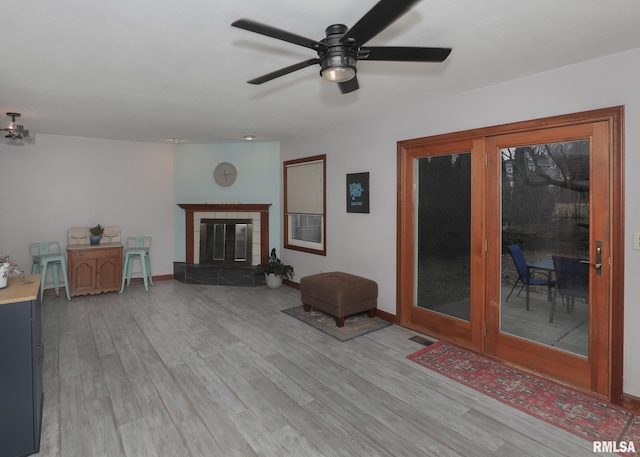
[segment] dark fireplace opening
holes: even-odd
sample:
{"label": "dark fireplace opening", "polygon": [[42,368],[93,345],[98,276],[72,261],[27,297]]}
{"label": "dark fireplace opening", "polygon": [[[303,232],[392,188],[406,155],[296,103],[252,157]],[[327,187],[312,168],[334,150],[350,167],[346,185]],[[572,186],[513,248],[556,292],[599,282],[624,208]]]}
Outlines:
{"label": "dark fireplace opening", "polygon": [[251,266],[252,262],[252,228],[253,221],[250,219],[201,219],[200,224],[200,264],[227,265],[240,265]]}

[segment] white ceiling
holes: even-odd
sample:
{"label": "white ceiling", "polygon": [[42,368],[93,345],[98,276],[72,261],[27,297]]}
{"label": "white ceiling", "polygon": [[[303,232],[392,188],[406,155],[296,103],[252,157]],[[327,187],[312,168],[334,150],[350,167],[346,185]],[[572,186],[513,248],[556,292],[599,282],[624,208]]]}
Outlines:
{"label": "white ceiling", "polygon": [[20,111],[25,127],[39,133],[166,143],[168,138],[181,138],[193,143],[240,141],[245,134],[255,134],[259,141],[275,141],[326,129],[337,124],[441,96],[485,86],[617,52],[640,47],[640,1],[629,0],[424,0],[367,44],[373,46],[425,46],[454,48],[446,63],[358,62],[359,91],[342,96],[335,85],[320,79],[316,65],[258,86],[246,84],[247,80],[315,56],[312,50],[229,26],[237,18],[248,18],[318,40],[323,38],[326,26],[340,22],[352,27],[378,0],[179,0],[4,0],[2,7],[2,45],[0,49],[0,112]]}

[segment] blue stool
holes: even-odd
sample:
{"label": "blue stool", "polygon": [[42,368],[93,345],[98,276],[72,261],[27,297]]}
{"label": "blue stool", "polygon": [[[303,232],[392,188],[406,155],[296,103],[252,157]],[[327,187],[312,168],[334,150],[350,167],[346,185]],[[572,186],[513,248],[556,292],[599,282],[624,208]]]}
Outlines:
{"label": "blue stool", "polygon": [[[30,252],[32,256],[32,274],[41,273],[40,294],[40,302],[43,298],[44,290],[48,288],[55,288],[56,296],[59,296],[60,278],[60,268],[62,271],[63,282],[68,301],[70,300],[69,289],[67,274],[66,257],[61,251],[58,241],[34,243],[29,244]],[[47,268],[50,264],[52,268],[52,282],[46,282]]]}
{"label": "blue stool", "polygon": [[[124,253],[124,260],[122,282],[120,293],[123,293],[125,286],[125,280],[127,288],[130,284],[132,278],[142,278],[144,283],[145,289],[148,293],[148,284],[153,285],[149,252],[151,244],[151,236],[141,236],[139,237],[128,237],[126,241]],[[132,272],[134,256],[139,256],[142,271],[138,272]]]}

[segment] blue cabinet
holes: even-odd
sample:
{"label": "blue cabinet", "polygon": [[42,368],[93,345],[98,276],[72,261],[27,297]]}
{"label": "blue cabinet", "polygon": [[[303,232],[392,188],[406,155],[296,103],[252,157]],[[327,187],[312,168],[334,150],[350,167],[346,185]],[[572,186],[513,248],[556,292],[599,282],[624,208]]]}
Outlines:
{"label": "blue cabinet", "polygon": [[39,452],[43,396],[42,368],[44,357],[44,348],[41,338],[41,305],[37,298],[39,275],[32,275],[37,277],[34,294],[24,293],[16,294],[21,287],[26,291],[31,283],[26,286],[17,278],[10,278],[9,288],[0,291],[0,457],[11,457],[26,456]]}

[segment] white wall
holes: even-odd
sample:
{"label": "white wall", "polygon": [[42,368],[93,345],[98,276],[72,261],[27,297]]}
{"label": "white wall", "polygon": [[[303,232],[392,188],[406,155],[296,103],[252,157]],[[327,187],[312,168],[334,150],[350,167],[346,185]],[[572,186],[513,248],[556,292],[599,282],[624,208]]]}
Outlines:
{"label": "white wall", "polygon": [[[327,257],[322,257],[284,249],[281,256],[284,262],[294,265],[297,278],[322,271],[341,270],[363,275],[377,281],[379,286],[379,308],[393,315],[396,311],[396,283],[395,278],[396,244],[396,163],[397,141],[567,113],[626,104],[625,140],[626,198],[625,246],[625,291],[624,392],[640,397],[640,360],[635,353],[640,344],[640,333],[635,330],[640,324],[640,307],[637,299],[640,295],[640,282],[637,278],[640,267],[640,251],[631,250],[631,233],[640,230],[640,207],[635,203],[635,196],[640,194],[640,179],[632,179],[640,167],[640,48],[521,79],[408,107],[401,112],[391,112],[316,135],[282,141],[281,154],[283,160],[327,153]],[[369,171],[371,184],[371,214],[347,214],[345,207],[345,173]],[[362,86],[361,95],[366,97],[366,87]]]}
{"label": "white wall", "polygon": [[31,259],[27,244],[42,241],[58,241],[64,251],[67,244],[67,230],[72,227],[87,227],[99,224],[120,226],[123,240],[128,236],[149,235],[154,239],[151,250],[152,270],[154,275],[173,274],[173,145],[165,145],[38,134],[35,145],[13,146],[0,143],[0,252],[14,256],[22,268],[30,271]]}

